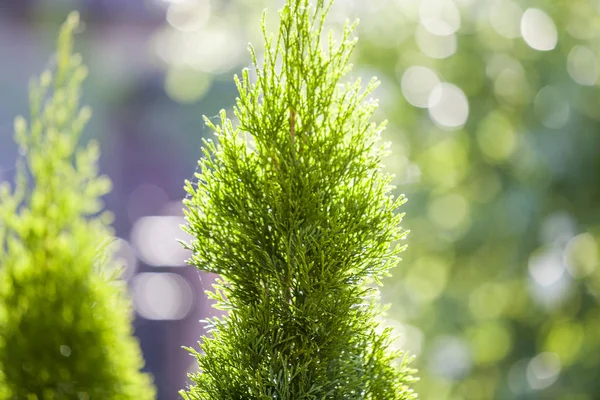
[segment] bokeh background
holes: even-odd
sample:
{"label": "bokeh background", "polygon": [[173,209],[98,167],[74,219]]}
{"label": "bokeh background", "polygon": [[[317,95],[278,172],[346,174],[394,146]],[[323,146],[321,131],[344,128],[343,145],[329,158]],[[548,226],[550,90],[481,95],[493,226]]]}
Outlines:
{"label": "bokeh background", "polygon": [[[396,174],[397,191],[407,195],[405,226],[411,230],[404,259],[382,290],[382,300],[392,305],[383,322],[394,327],[400,337],[395,344],[415,355],[421,381],[416,387],[423,399],[439,400],[532,399],[589,400],[600,398],[600,288],[599,248],[600,232],[600,0],[336,0],[330,21],[332,27],[359,16],[361,22],[353,76],[378,76],[382,82],[375,94],[381,105],[377,118],[390,120],[385,139],[394,143],[385,167]],[[245,48],[250,40],[260,47],[259,17],[266,6],[273,20],[283,0],[0,0],[0,179],[11,179],[17,152],[12,140],[12,119],[27,110],[26,91],[29,77],[52,65],[51,54],[58,25],[72,8],[79,10],[86,25],[76,41],[91,71],[84,94],[95,113],[86,135],[100,139],[102,147],[102,170],[112,178],[115,187],[106,204],[116,215],[116,229],[136,312],[135,327],[143,348],[148,370],[154,374],[160,399],[176,399],[194,362],[180,346],[195,344],[203,330],[199,320],[213,313],[203,295],[213,278],[183,265],[187,255],[173,239],[185,239],[180,230],[183,180],[193,176],[202,138],[213,134],[203,126],[202,115],[215,116],[221,108],[231,109],[236,94],[231,75],[251,63]]]}

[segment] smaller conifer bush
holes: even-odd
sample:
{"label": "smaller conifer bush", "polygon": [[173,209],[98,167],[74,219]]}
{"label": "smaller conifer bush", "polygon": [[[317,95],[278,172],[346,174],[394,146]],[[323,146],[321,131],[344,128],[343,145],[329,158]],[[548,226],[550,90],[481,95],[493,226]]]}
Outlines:
{"label": "smaller conifer bush", "polygon": [[139,371],[144,362],[138,344],[132,335],[130,303],[126,297],[126,288],[117,275],[117,269],[111,253],[112,232],[109,227],[110,215],[104,212],[100,198],[110,190],[110,181],[97,172],[98,147],[93,141],[83,148],[78,145],[80,135],[91,114],[90,108],[80,108],[80,87],[87,73],[79,55],[72,54],[73,32],[78,26],[78,14],[72,13],[60,30],[55,73],[47,71],[31,82],[29,123],[22,116],[15,119],[15,137],[23,156],[16,168],[17,175],[14,187],[4,182],[0,187],[0,400],[149,400],[155,397],[151,377]]}
{"label": "smaller conifer bush", "polygon": [[281,11],[278,35],[267,34],[263,17],[264,61],[260,65],[251,46],[255,77],[246,69],[236,81],[239,91],[235,113],[238,121],[234,124],[222,111],[219,125],[206,121],[215,132],[219,142],[206,141],[195,182],[186,182],[186,231],[194,237],[187,247],[192,251],[191,264],[221,277],[210,295],[218,308],[228,311],[228,317],[209,319],[209,335],[199,344],[200,350],[188,349],[198,360],[199,372],[190,375],[193,385],[180,393],[186,400],[318,400],[329,399],[408,400],[417,398],[410,386],[413,374],[403,353],[393,350],[390,329],[380,329],[375,318],[382,313],[375,287],[396,263],[402,247],[396,244],[407,234],[400,226],[402,216],[397,210],[406,200],[392,197],[389,176],[381,171],[385,147],[378,142],[384,126],[370,121],[377,104],[368,97],[378,83],[373,79],[363,91],[360,81],[348,82],[349,60],[356,41],[351,35],[356,24],[347,24],[337,45],[332,34],[324,35],[324,20],[332,3],[318,0],[313,8],[307,0],[288,0]]}

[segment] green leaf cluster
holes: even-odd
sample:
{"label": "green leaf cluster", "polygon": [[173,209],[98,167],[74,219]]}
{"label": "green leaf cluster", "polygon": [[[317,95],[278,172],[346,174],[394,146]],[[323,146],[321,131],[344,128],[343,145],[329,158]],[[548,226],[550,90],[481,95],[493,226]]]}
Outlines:
{"label": "green leaf cluster", "polygon": [[143,362],[139,346],[132,334],[130,305],[123,282],[118,277],[118,269],[112,253],[112,232],[109,226],[111,216],[104,211],[100,198],[110,190],[110,180],[98,175],[97,164],[99,153],[97,144],[92,142],[85,147],[78,146],[78,140],[91,112],[89,108],[80,106],[80,87],[87,73],[80,56],[72,53],[73,35],[78,26],[78,15],[73,12],[62,27],[59,35],[55,74],[47,71],[30,83],[30,123],[20,116],[15,121],[15,137],[23,156],[17,167],[17,176],[14,188],[4,182],[0,187],[0,399],[55,400],[67,399],[130,400],[153,399],[154,391],[150,377],[140,372]]}
{"label": "green leaf cluster", "polygon": [[406,199],[391,196],[390,176],[382,172],[381,160],[388,150],[378,141],[385,124],[370,122],[378,103],[368,97],[378,83],[374,78],[363,91],[360,80],[348,83],[349,61],[356,42],[352,33],[356,24],[347,23],[340,38],[324,32],[325,17],[332,3],[320,0],[312,7],[307,0],[288,0],[280,13],[280,27],[276,36],[267,33],[263,17],[265,48],[262,64],[251,46],[254,71],[244,70],[241,78],[235,77],[240,94],[235,108],[236,124],[222,112],[220,126],[205,120],[218,136],[218,145],[207,139],[195,182],[186,182],[186,231],[195,238],[186,246],[193,251],[190,264],[221,276],[211,295],[218,308],[229,311],[228,317],[209,320],[210,335],[200,343],[200,351],[189,349],[199,362],[200,372],[190,375],[195,385],[180,393],[186,400],[281,399],[390,399],[405,400],[417,398],[409,386],[414,380],[405,354],[392,348],[391,330],[381,327],[376,318],[384,311],[378,306],[376,286],[396,263],[403,248],[396,243],[406,236],[398,209]]}

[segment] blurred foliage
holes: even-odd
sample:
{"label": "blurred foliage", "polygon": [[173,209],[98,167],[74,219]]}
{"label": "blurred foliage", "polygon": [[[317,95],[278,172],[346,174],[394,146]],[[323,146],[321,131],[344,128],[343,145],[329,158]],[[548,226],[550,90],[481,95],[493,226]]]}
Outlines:
{"label": "blurred foliage", "polygon": [[[378,69],[387,88],[384,114],[391,120],[396,152],[405,151],[405,159],[397,160],[398,186],[408,195],[411,235],[408,267],[398,274],[396,290],[386,292],[386,300],[403,305],[404,313],[390,316],[415,326],[424,336],[420,358],[423,385],[419,388],[424,398],[475,399],[501,398],[528,399],[594,399],[600,391],[594,369],[600,361],[600,342],[598,316],[598,238],[600,223],[595,205],[599,199],[600,137],[598,133],[598,19],[600,12],[592,2],[496,2],[406,1],[396,3],[395,10],[380,8],[378,25],[365,21],[359,64]],[[468,118],[462,124],[461,96],[453,94],[443,82],[449,82],[468,99]],[[412,106],[425,94],[427,110]],[[410,77],[416,66],[427,73]],[[457,42],[453,53],[447,50],[447,42]]]}
{"label": "blurred foliage", "polygon": [[54,400],[67,399],[153,399],[154,393],[150,377],[140,372],[143,362],[139,347],[132,333],[129,302],[123,282],[117,276],[116,260],[112,259],[112,234],[109,224],[111,216],[103,211],[100,198],[110,190],[110,181],[97,172],[98,148],[94,142],[83,148],[78,147],[78,139],[91,113],[89,108],[79,106],[81,84],[87,73],[79,55],[72,53],[73,32],[79,27],[78,14],[72,13],[60,31],[54,77],[49,70],[32,82],[30,89],[30,122],[19,116],[15,121],[15,137],[23,157],[17,167],[17,176],[14,188],[5,182],[0,188],[0,399]]}
{"label": "blurred foliage", "polygon": [[[357,68],[367,75],[376,74],[384,82],[374,96],[381,98],[381,113],[391,121],[386,137],[393,142],[394,159],[388,160],[390,170],[395,172],[398,190],[407,194],[410,235],[407,259],[384,288],[384,299],[395,304],[387,318],[403,337],[397,344],[410,347],[417,356],[421,379],[418,391],[424,399],[594,399],[600,391],[597,369],[600,359],[600,270],[598,266],[600,179],[600,91],[598,87],[600,36],[600,3],[596,0],[551,1],[467,0],[338,0],[333,11],[334,21],[360,16]],[[193,0],[171,4],[165,25],[152,42],[159,60],[170,70],[200,73],[205,82],[196,90],[200,94],[213,78],[244,62],[237,51],[258,33],[244,24],[264,6],[278,4],[277,0],[222,2]],[[213,37],[222,38],[228,49],[206,45]],[[178,91],[171,79],[167,91]],[[184,8],[203,12],[177,13]]]}

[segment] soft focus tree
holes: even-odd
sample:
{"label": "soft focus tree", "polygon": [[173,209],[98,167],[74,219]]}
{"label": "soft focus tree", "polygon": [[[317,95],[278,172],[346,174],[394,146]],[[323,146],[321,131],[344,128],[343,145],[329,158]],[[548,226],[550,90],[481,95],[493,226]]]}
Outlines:
{"label": "soft focus tree", "polygon": [[98,149],[94,142],[82,148],[77,143],[91,112],[88,107],[80,108],[80,87],[87,73],[79,55],[72,54],[73,34],[79,23],[78,15],[73,12],[60,30],[54,77],[48,70],[32,83],[30,89],[30,119],[28,124],[22,116],[15,119],[15,137],[23,157],[17,168],[17,178],[13,189],[7,182],[0,185],[0,399],[21,400],[57,400],[66,399],[131,400],[153,399],[154,391],[150,377],[140,372],[143,362],[139,346],[132,333],[129,301],[126,296],[126,287],[118,277],[118,267],[112,255],[112,234],[109,224],[111,216],[102,210],[101,197],[109,191],[111,182],[97,171]]}
{"label": "soft focus tree", "polygon": [[[595,206],[600,200],[600,135],[600,91],[598,87],[600,35],[600,9],[597,1],[435,0],[349,0],[336,2],[332,15],[355,15],[361,18],[355,71],[369,75],[376,73],[383,83],[375,92],[381,99],[380,113],[391,121],[386,136],[394,142],[394,156],[387,160],[388,169],[396,174],[395,186],[411,200],[405,206],[410,216],[406,223],[413,233],[405,266],[382,291],[385,300],[394,303],[387,321],[405,335],[401,343],[416,354],[421,380],[416,389],[424,399],[596,399],[600,390],[596,367],[600,362],[600,315],[598,308],[600,289],[599,249],[600,219]],[[194,31],[177,19],[177,11],[197,3],[170,5],[169,27],[160,31],[154,43],[157,53],[173,72],[185,67],[207,78],[224,72],[234,63],[244,63],[234,51],[222,52],[209,46],[192,46],[211,31],[241,39],[237,48],[256,33],[245,17],[279,0],[215,2]],[[166,43],[188,51],[166,52]]]}
{"label": "soft focus tree", "polygon": [[360,81],[346,83],[344,78],[350,70],[348,61],[354,47],[353,25],[347,24],[338,45],[322,28],[331,2],[319,1],[312,7],[307,0],[288,0],[279,15],[281,20],[277,36],[268,35],[263,21],[265,46],[264,63],[259,63],[252,47],[255,79],[247,68],[236,82],[239,90],[235,126],[222,111],[220,126],[207,122],[216,133],[220,143],[206,142],[196,184],[187,182],[186,231],[193,236],[191,265],[222,276],[211,295],[218,308],[230,311],[227,317],[210,319],[210,333],[200,344],[200,351],[189,349],[199,362],[200,372],[190,375],[195,385],[181,395],[187,399],[369,399],[373,400],[417,398],[408,384],[413,381],[406,356],[392,348],[391,329],[380,329],[376,316],[382,314],[373,282],[379,282],[397,262],[402,247],[395,244],[407,234],[399,225],[403,215],[396,213],[404,198],[390,195],[389,176],[380,171],[385,148],[377,142],[384,126],[369,121],[378,103],[366,100],[377,84],[373,79],[363,92]]}

